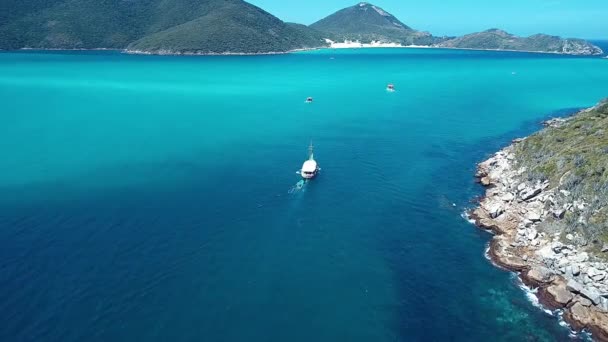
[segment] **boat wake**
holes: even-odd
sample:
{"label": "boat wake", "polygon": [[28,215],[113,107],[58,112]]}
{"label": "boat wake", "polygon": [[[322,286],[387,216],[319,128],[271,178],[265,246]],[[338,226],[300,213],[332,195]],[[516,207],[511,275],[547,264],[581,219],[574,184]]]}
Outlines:
{"label": "boat wake", "polygon": [[303,178],[287,191],[290,194],[295,194],[293,193],[303,192],[305,189],[306,182]]}

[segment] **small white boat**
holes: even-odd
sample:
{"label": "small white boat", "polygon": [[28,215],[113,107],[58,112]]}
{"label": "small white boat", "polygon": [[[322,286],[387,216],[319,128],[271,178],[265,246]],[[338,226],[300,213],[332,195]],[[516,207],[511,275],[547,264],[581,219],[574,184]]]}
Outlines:
{"label": "small white boat", "polygon": [[306,101],[304,102],[308,103],[312,103],[313,102],[313,98],[311,97],[307,97]]}
{"label": "small white boat", "polygon": [[395,88],[393,84],[388,84],[387,87],[387,91],[392,92],[396,91],[395,90]]}
{"label": "small white boat", "polygon": [[309,147],[309,159],[304,162],[300,172],[302,178],[307,179],[311,179],[315,177],[318,173],[320,169],[317,163],[314,159],[313,148],[313,146],[312,141]]}

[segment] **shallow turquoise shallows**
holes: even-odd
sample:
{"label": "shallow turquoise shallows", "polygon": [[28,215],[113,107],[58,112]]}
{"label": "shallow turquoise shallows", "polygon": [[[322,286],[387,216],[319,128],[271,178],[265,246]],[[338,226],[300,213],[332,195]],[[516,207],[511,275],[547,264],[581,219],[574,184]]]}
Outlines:
{"label": "shallow turquoise shallows", "polygon": [[[492,266],[483,256],[489,236],[466,222],[460,215],[483,190],[473,180],[475,165],[511,140],[539,129],[539,121],[552,115],[565,115],[608,96],[608,60],[535,54],[414,49],[375,49],[367,50],[319,51],[277,56],[209,57],[132,56],[113,52],[0,53],[0,341],[548,341],[568,339],[569,330],[555,317],[534,306],[512,275]],[[311,138],[322,173],[300,190],[294,187]],[[396,92],[385,91],[388,83],[394,83]]]}

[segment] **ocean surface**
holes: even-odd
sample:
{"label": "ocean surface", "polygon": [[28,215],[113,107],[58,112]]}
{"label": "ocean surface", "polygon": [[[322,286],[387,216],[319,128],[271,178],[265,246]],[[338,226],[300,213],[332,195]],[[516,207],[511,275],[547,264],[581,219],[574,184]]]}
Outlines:
{"label": "ocean surface", "polygon": [[[0,341],[554,341],[575,339],[556,317],[536,307],[511,274],[494,267],[483,255],[491,235],[475,228],[460,216],[483,191],[473,180],[475,165],[512,140],[538,130],[540,120],[592,105],[608,94],[608,60],[523,53],[409,49],[367,49],[363,50],[319,51],[276,56],[208,57],[131,56],[113,52],[0,52]],[[322,171],[318,178],[294,190],[310,139]],[[398,91],[390,93],[384,89],[392,82]],[[315,103],[303,103],[311,95]]]}

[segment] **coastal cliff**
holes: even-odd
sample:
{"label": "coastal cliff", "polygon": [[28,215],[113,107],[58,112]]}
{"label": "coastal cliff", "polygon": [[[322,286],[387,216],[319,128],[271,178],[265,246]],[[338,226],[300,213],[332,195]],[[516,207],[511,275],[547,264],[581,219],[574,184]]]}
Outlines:
{"label": "coastal cliff", "polygon": [[574,329],[590,331],[595,340],[608,341],[608,134],[608,101],[605,100],[594,107],[584,110],[569,118],[548,120],[545,124],[546,128],[529,137],[514,140],[512,144],[478,165],[477,178],[488,189],[478,207],[468,214],[479,227],[490,230],[495,234],[490,244],[489,256],[497,265],[519,273],[525,284],[538,289],[539,299],[546,307],[564,310],[564,318]]}

